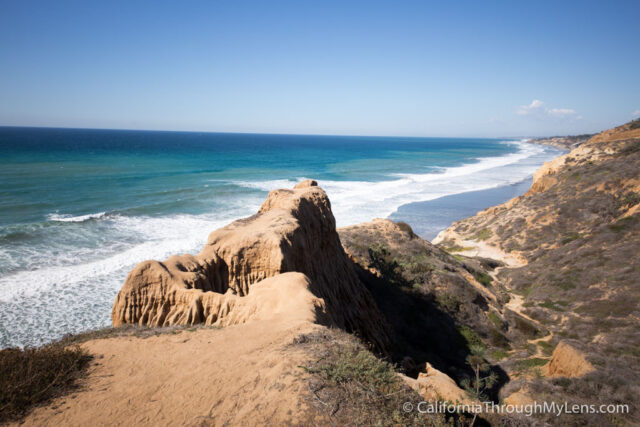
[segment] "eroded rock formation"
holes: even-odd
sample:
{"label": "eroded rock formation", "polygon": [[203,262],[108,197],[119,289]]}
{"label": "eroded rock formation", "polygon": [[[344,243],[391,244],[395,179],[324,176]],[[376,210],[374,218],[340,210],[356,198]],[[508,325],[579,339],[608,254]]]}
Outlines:
{"label": "eroded rock formation", "polygon": [[546,376],[553,377],[580,377],[595,370],[593,366],[586,358],[585,354],[562,340],[555,349],[548,364],[543,367],[543,372]]}
{"label": "eroded rock formation", "polygon": [[309,281],[311,293],[325,301],[317,304],[321,321],[338,326],[361,336],[381,349],[388,344],[387,328],[369,293],[359,280],[350,261],[340,243],[328,197],[315,181],[308,180],[296,185],[293,190],[283,189],[272,191],[257,213],[251,217],[238,220],[212,233],[204,249],[198,255],[174,255],[164,262],[144,261],[131,271],[117,297],[112,310],[112,321],[115,327],[126,323],[156,326],[197,324],[218,325],[246,322],[260,305],[260,301],[242,302],[254,286],[265,279],[289,272],[303,273]]}
{"label": "eroded rock formation", "polygon": [[420,373],[417,379],[418,389],[419,393],[424,399],[433,401],[442,400],[456,403],[472,405],[476,403],[469,395],[466,391],[462,389],[448,376],[427,363],[425,371]]}

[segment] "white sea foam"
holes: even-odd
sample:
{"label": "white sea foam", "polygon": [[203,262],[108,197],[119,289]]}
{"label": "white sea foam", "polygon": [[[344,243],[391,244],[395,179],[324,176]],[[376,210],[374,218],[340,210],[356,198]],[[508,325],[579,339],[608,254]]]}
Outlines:
{"label": "white sea foam", "polygon": [[[77,248],[68,253],[53,251],[48,255],[67,262],[26,270],[18,271],[0,276],[0,348],[11,346],[38,345],[66,334],[109,325],[110,307],[128,272],[139,262],[149,259],[162,260],[175,253],[197,253],[203,246],[210,232],[230,222],[233,218],[249,214],[259,206],[249,203],[244,208],[234,210],[225,215],[176,215],[158,218],[140,217],[112,216],[109,220],[115,235],[130,234],[138,241],[111,253],[100,253],[98,257],[87,261],[73,259],[86,256],[87,248]],[[25,252],[25,256],[44,256]]]}
{"label": "white sea foam", "polygon": [[[179,253],[194,253],[200,250],[204,244],[209,233],[229,222],[233,218],[215,217],[208,215],[176,215],[165,217],[134,217],[118,216],[113,225],[122,232],[143,236],[144,241],[112,255],[87,262],[73,263],[73,253],[58,255],[69,261],[66,265],[52,266],[0,276],[0,301],[7,302],[18,296],[34,297],[43,292],[52,290],[59,286],[69,287],[77,285],[89,280],[106,282],[106,286],[117,289],[122,285],[123,274],[110,278],[115,273],[124,273],[143,260],[152,259],[163,259],[172,254]],[[251,213],[248,206],[246,213],[238,211],[235,216]]]}
{"label": "white sea foam", "polygon": [[73,216],[64,214],[62,215],[55,213],[49,214],[47,218],[51,221],[64,222],[82,222],[93,219],[98,219],[106,217],[106,212],[98,212],[100,213],[89,214],[77,216]]}

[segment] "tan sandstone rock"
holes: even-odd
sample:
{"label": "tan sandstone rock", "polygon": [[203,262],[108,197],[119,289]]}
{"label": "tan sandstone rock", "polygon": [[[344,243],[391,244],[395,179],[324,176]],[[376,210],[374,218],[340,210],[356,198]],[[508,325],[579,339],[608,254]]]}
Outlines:
{"label": "tan sandstone rock", "polygon": [[563,341],[556,347],[548,364],[544,365],[542,370],[544,375],[550,377],[580,377],[595,370],[592,364],[586,360],[585,355],[580,351]]}
{"label": "tan sandstone rock", "polygon": [[444,400],[456,403],[472,405],[476,402],[469,397],[468,393],[459,387],[449,376],[438,370],[427,362],[425,372],[420,373],[417,380],[418,392],[425,400]]}
{"label": "tan sandstone rock", "polygon": [[338,236],[328,197],[315,181],[307,180],[297,185],[293,190],[283,189],[271,191],[257,214],[234,222],[210,234],[207,244],[199,254],[173,256],[165,261],[144,261],[131,271],[117,297],[112,310],[112,325],[135,324],[155,326],[206,324],[211,325],[226,325],[246,322],[253,314],[243,298],[251,293],[254,285],[265,279],[287,272],[300,272],[309,279],[311,293],[325,301],[321,321],[356,333],[383,350],[388,342],[387,328],[370,294],[357,277],[352,262],[344,252]]}

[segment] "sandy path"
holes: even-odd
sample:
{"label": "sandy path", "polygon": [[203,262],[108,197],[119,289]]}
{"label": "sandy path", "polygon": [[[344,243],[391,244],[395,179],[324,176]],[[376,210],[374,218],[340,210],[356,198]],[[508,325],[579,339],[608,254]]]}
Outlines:
{"label": "sandy path", "polygon": [[454,252],[469,257],[479,257],[488,258],[502,262],[509,267],[515,268],[525,265],[526,261],[516,255],[505,252],[498,248],[483,241],[463,239],[459,234],[451,230],[443,230],[431,243],[438,244],[445,240],[450,240],[460,247],[469,249]]}
{"label": "sandy path", "polygon": [[[297,280],[296,273],[287,273],[288,281],[271,281],[273,288],[264,289],[266,295],[272,296],[274,305],[264,297],[261,301],[269,317],[260,317],[259,312],[245,323],[217,329],[202,328],[144,338],[125,336],[89,341],[81,345],[95,356],[80,390],[33,411],[23,422],[27,425],[75,426],[100,425],[220,425],[224,424],[273,425],[314,422],[317,415],[306,405],[307,388],[300,365],[306,364],[310,357],[298,347],[290,346],[295,337],[323,327],[313,323],[315,317],[314,296],[307,290],[307,280]],[[282,291],[288,295],[288,299],[278,294]]]}
{"label": "sandy path", "polygon": [[[549,334],[540,338],[528,340],[527,343],[532,344],[536,344],[542,341],[548,341],[552,339],[554,335],[553,332],[544,326],[538,321],[530,317],[523,312],[524,308],[523,306],[524,300],[522,296],[512,293],[511,294],[511,298],[509,302],[504,306],[507,308],[517,313],[524,318],[533,323],[542,330],[546,331]],[[535,355],[532,357],[546,358],[550,358],[550,356],[544,355],[541,346],[536,346],[537,350]]]}

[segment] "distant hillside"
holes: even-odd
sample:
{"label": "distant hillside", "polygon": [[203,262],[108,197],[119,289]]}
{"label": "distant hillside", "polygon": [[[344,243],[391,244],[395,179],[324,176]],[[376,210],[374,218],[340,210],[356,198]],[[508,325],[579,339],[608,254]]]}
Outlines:
{"label": "distant hillside", "polygon": [[538,144],[549,145],[558,148],[570,150],[576,148],[583,143],[588,141],[592,137],[596,134],[581,134],[583,135],[567,136],[557,136],[542,138],[535,138],[530,141]]}
{"label": "distant hillside", "polygon": [[[640,399],[640,243],[640,119],[621,126],[597,134],[567,154],[545,164],[535,175],[532,187],[526,194],[502,205],[485,210],[470,218],[456,222],[436,239],[443,247],[468,247],[459,254],[472,254],[473,248],[492,247],[521,262],[500,271],[496,276],[505,293],[511,294],[510,306],[519,305],[523,314],[538,322],[549,332],[549,339],[543,343],[538,342],[547,358],[561,340],[584,353],[586,361],[596,369],[580,378],[565,379],[523,378],[518,381],[515,372],[527,357],[527,349],[512,353],[501,363],[514,380],[505,388],[505,394],[519,389],[536,399],[563,399],[583,403],[630,403],[633,411],[623,419],[638,423],[637,405]],[[584,416],[584,423],[604,425],[620,421],[620,416]]]}

